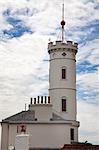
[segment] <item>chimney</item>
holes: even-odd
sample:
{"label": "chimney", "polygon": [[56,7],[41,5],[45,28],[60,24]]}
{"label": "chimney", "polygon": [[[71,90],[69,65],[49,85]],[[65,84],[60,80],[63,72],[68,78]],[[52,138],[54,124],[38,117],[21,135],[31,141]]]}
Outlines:
{"label": "chimney", "polygon": [[39,103],[39,95],[38,97],[38,105]]}
{"label": "chimney", "polygon": [[45,105],[47,102],[47,97],[45,95]]}
{"label": "chimney", "polygon": [[36,98],[34,98],[34,104],[36,104]]}
{"label": "chimney", "polygon": [[43,105],[43,96],[41,96],[41,102]]}
{"label": "chimney", "polygon": [[48,103],[50,103],[50,96],[48,96]]}

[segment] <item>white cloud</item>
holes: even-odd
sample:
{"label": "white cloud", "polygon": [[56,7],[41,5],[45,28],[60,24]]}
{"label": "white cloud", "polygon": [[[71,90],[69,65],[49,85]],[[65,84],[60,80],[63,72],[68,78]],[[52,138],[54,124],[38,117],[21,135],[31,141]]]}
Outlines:
{"label": "white cloud", "polygon": [[[3,0],[3,3],[1,0],[0,4],[1,9],[1,13],[2,15],[2,11],[6,10],[8,7],[11,11],[11,13],[14,17],[18,16],[17,17],[23,20],[33,29],[34,29],[39,32],[43,32],[47,34],[48,32],[53,31],[54,33],[55,28],[59,26],[61,18],[61,0],[56,1],[56,0],[53,1],[43,0],[42,4],[39,0],[33,0],[29,1],[23,0],[22,1],[16,0],[15,1],[11,0]],[[66,25],[69,30],[83,26],[86,26],[91,22],[99,19],[98,12],[99,11],[95,9],[95,7],[98,2],[93,2],[95,3],[89,2],[85,4],[84,1],[72,0],[71,1],[70,3],[70,0],[65,2],[65,15]],[[31,15],[34,11],[32,10],[37,9],[38,11],[39,12],[33,15],[33,16],[20,13],[19,13],[23,8],[25,12],[27,7],[28,9],[29,7],[29,12],[26,14],[30,13]],[[2,19],[0,20],[3,20],[5,26],[5,19],[4,19],[1,14]],[[7,26],[8,26],[7,22],[6,25]],[[2,25],[3,27],[3,22]],[[20,11],[18,11],[19,9]]]}
{"label": "white cloud", "polygon": [[92,143],[96,144],[94,143],[98,143],[99,135],[99,119],[98,121],[99,116],[99,112],[98,105],[94,105],[84,101],[78,101],[78,120],[80,121],[80,125],[79,132],[80,133],[79,138],[81,139],[78,139],[82,142],[88,141],[88,142]]}
{"label": "white cloud", "polygon": [[[21,39],[16,39],[14,38],[4,43],[5,42],[1,42],[0,48],[1,47],[0,55],[0,59],[4,61],[1,61],[1,65],[0,70],[1,68],[1,73],[6,74],[12,76],[12,75],[17,76],[23,74],[33,73],[37,67],[41,62],[41,61],[44,57],[46,53],[44,53],[44,51],[47,52],[47,39],[48,37],[44,36],[46,37],[42,36],[33,34],[34,35],[25,34],[25,35],[20,38]],[[33,67],[31,71],[31,68],[33,66],[35,67]],[[45,44],[46,42],[46,46]],[[11,71],[11,75],[10,73]]]}
{"label": "white cloud", "polygon": [[99,39],[93,39],[95,40],[87,41],[86,40],[86,45],[79,47],[77,58],[77,61],[80,62],[84,60],[86,60],[93,64],[98,64],[99,62],[99,53],[98,49],[99,43]]}
{"label": "white cloud", "polygon": [[95,89],[93,90],[98,90],[99,84],[98,75],[98,71],[97,71],[93,73],[87,73],[81,74],[79,75],[78,73],[77,78],[77,82],[80,84],[78,85],[82,85],[80,86],[85,90],[90,90]]}
{"label": "white cloud", "polygon": [[[41,77],[48,74],[48,63],[44,63],[43,60],[46,57],[48,57],[47,52],[47,45],[48,37],[35,34],[31,35],[25,34],[25,35],[18,39],[13,38],[13,39],[6,41],[8,42],[2,42],[1,40],[0,47],[0,60],[2,60],[0,63],[0,79],[1,77],[0,84],[0,100],[1,98],[0,105],[1,109],[0,110],[0,119],[3,119],[6,115],[10,115],[16,112],[18,111],[16,110],[21,110],[24,106],[25,100],[27,104],[28,102],[29,104],[29,98],[32,96],[36,96],[41,93],[44,89],[48,88],[48,81],[43,81],[38,79],[41,74]],[[14,107],[15,105],[16,107],[15,109]],[[5,111],[5,113],[1,113]]]}

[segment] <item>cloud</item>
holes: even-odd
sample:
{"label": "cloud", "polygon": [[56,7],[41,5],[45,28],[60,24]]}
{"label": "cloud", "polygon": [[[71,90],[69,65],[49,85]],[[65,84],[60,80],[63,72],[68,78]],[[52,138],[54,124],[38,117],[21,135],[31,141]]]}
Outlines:
{"label": "cloud", "polygon": [[[25,33],[33,33],[30,28],[31,27],[28,27],[26,26],[24,21],[15,16],[16,15],[12,13],[11,9],[9,9],[7,8],[2,14],[4,17],[5,21],[9,26],[9,28],[7,29],[2,29],[1,32],[2,33],[1,36],[1,41],[3,36],[3,40],[4,38],[4,37],[9,39],[10,38],[20,37],[21,36]],[[23,10],[21,13],[20,11],[20,16],[22,12],[23,15],[24,14]],[[16,14],[18,15],[18,11]]]}
{"label": "cloud", "polygon": [[[30,26],[32,30],[33,29],[34,29],[38,32],[43,33],[41,34],[55,33],[55,28],[59,27],[60,22],[59,21],[61,18],[61,12],[60,14],[61,8],[61,1],[59,0],[58,1],[54,0],[53,2],[51,1],[49,1],[43,0],[43,3],[39,3],[39,0],[37,1],[28,1],[24,0],[20,2],[19,1],[15,1],[13,5],[13,1],[9,0],[7,4],[4,0],[4,2],[2,2],[2,10],[4,17],[6,14],[6,16],[10,15],[14,17],[18,16],[17,17],[22,20],[22,19],[26,22],[27,26]],[[73,31],[78,30],[75,32],[79,31],[78,29],[88,26],[95,21],[98,20],[98,9],[97,11],[98,2],[90,1],[83,1],[71,0],[71,4],[70,1],[66,1],[65,10],[66,14],[65,17],[67,30],[71,32],[69,33],[73,35]],[[5,20],[5,18],[1,18],[4,20]],[[56,9],[53,8],[56,7]],[[57,16],[59,17],[54,17]],[[68,35],[68,32],[67,33]]]}
{"label": "cloud", "polygon": [[96,65],[94,65],[89,62],[85,60],[86,61],[81,62],[80,64],[80,61],[77,65],[77,73],[90,73],[95,71],[96,72],[99,66],[98,64]]}
{"label": "cloud", "polygon": [[30,28],[25,26],[24,24],[25,23],[21,21],[21,20],[10,17],[9,18],[8,16],[7,21],[10,25],[13,25],[11,26],[13,27],[8,30],[4,29],[6,30],[3,30],[3,34],[7,36],[7,34],[9,38],[13,38],[22,36],[24,33],[32,33],[31,29]]}
{"label": "cloud", "polygon": [[90,41],[86,41],[86,44],[82,45],[79,46],[79,48],[77,56],[77,64],[79,61],[79,63],[83,61],[84,60],[85,62],[85,60],[94,65],[97,64],[98,64],[98,59],[99,59],[98,55],[99,55],[98,47],[99,39],[96,38],[96,39]]}
{"label": "cloud", "polygon": [[90,103],[92,103],[98,105],[99,103],[99,97],[98,92],[99,94],[99,87],[98,89],[99,85],[98,72],[99,71],[94,71],[96,72],[91,72],[87,73],[86,71],[86,73],[78,74],[77,77],[77,90],[78,90],[77,94],[78,100],[86,101]]}
{"label": "cloud", "polygon": [[80,121],[79,136],[79,140],[82,142],[88,141],[88,142],[96,144],[98,143],[99,135],[99,122],[98,120],[99,116],[99,112],[98,105],[94,105],[84,101],[78,101],[78,120]]}
{"label": "cloud", "polygon": [[[0,99],[1,97],[0,105],[2,109],[0,109],[1,118],[5,118],[3,117],[7,115],[11,115],[11,112],[15,113],[14,112],[22,109],[23,108],[25,103],[29,103],[29,100],[31,96],[35,97],[33,96],[42,95],[45,91],[48,95],[48,80],[47,82],[48,74],[48,62],[44,62],[43,60],[48,57],[47,54],[47,41],[48,37],[35,34],[26,34],[18,39],[14,38],[9,40],[6,42],[1,41],[0,46],[0,60],[2,60],[0,63],[0,80]],[[4,115],[2,114],[3,110],[8,110],[8,112],[5,111]],[[14,108],[10,109],[12,105],[16,106],[16,108]],[[20,103],[20,109],[19,107],[18,109],[19,105]]]}

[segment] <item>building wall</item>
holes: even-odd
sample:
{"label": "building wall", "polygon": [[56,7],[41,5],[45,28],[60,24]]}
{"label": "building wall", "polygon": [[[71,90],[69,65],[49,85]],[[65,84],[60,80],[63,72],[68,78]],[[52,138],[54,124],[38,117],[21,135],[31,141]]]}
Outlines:
{"label": "building wall", "polygon": [[[63,117],[64,119],[69,120],[76,120],[76,105],[75,92],[74,90],[70,91],[71,90],[60,89],[58,89],[56,90],[51,91],[50,89],[50,94],[52,98],[53,96],[53,111],[58,114],[58,115]],[[64,112],[62,112],[62,97],[65,96],[66,98],[66,111]]]}
{"label": "building wall", "polygon": [[2,134],[1,139],[1,150],[8,150],[9,138],[9,125],[5,123],[3,124],[2,125],[2,131],[1,136]]}
{"label": "building wall", "polygon": [[9,127],[9,146],[14,146],[15,144],[15,139],[17,132],[17,128],[18,124],[16,125],[10,124]]}
{"label": "building wall", "polygon": [[[70,136],[70,128],[74,128],[75,132],[75,137],[74,141],[78,141],[78,139],[77,135],[78,135],[77,131],[77,127],[75,127],[71,125],[67,124],[63,124],[57,123],[58,124],[54,123],[52,124],[48,123],[50,124],[30,124],[26,125],[27,130],[26,133],[28,133],[30,136],[30,147],[35,148],[62,148],[65,143],[69,144],[71,143]],[[20,125],[18,124],[10,124],[9,127],[9,138],[5,136],[6,132],[2,135],[7,138],[6,140],[10,139],[9,140],[9,141],[8,145],[11,146],[15,146],[15,138],[17,134],[17,125]],[[2,150],[8,150],[8,147],[4,145],[6,144],[7,145],[5,142],[5,140],[3,137],[2,146],[3,144]],[[6,131],[8,132],[7,129]],[[7,127],[7,124],[6,125]]]}
{"label": "building wall", "polygon": [[38,121],[50,121],[50,120],[52,117],[52,104],[34,104],[30,105],[30,110],[36,111],[35,112],[35,119],[36,117]]}
{"label": "building wall", "polygon": [[[39,124],[37,125],[38,124],[31,126],[33,125],[30,125],[28,126],[28,130],[31,134],[30,137],[31,135],[30,140],[30,147],[41,148],[57,148],[62,147],[62,146],[64,142],[69,143],[70,143],[70,139],[69,141],[70,137],[69,130],[69,125],[57,124]],[[36,136],[33,136],[34,135]]]}
{"label": "building wall", "polygon": [[[68,57],[68,59],[65,57],[61,58],[63,56],[61,56],[63,52],[60,52],[62,53],[58,52],[54,55],[57,56],[58,58],[57,54],[60,53],[60,58],[58,59],[59,58],[55,59],[57,58],[53,59],[51,59],[50,64],[50,88],[60,88],[58,87],[63,88],[69,88],[76,89],[76,74],[75,70],[76,72],[75,63],[75,59],[69,59]],[[61,74],[62,67],[66,67],[66,79],[62,79]],[[71,54],[72,56],[72,53]]]}

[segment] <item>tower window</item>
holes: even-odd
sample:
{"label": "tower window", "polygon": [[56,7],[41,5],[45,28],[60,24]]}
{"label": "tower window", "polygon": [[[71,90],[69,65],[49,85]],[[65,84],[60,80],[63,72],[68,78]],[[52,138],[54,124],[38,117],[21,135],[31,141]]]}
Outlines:
{"label": "tower window", "polygon": [[62,111],[66,111],[66,99],[62,99]]}
{"label": "tower window", "polygon": [[66,69],[64,68],[62,68],[62,79],[66,79]]}
{"label": "tower window", "polygon": [[74,140],[74,129],[72,127],[70,130],[70,136],[71,140]]}

